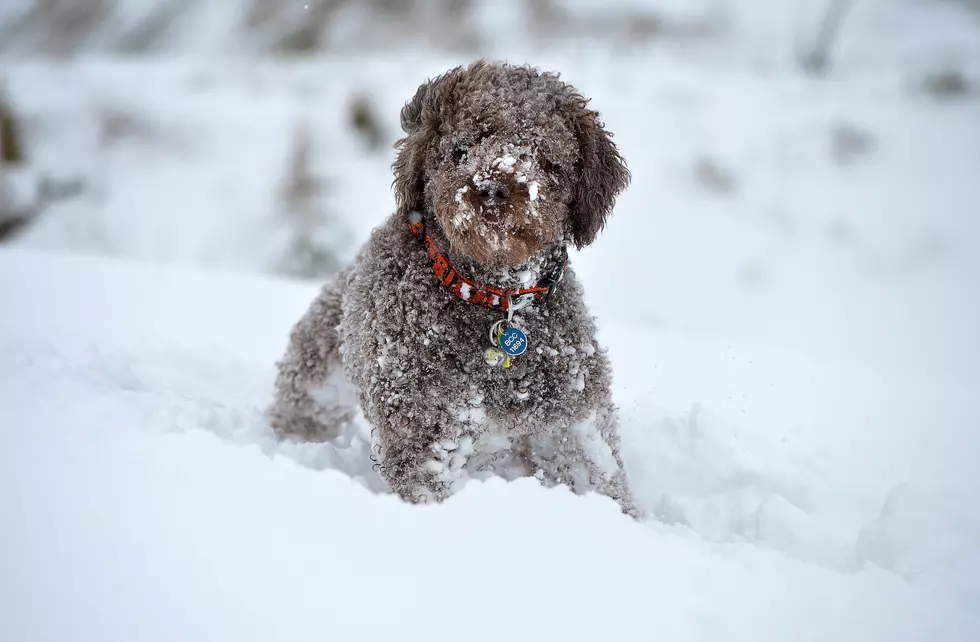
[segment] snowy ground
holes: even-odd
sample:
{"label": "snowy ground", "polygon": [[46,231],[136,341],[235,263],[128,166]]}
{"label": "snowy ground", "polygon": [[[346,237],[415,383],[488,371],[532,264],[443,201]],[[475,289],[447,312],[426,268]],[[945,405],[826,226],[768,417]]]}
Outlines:
{"label": "snowy ground", "polygon": [[[914,640],[970,640],[980,631],[980,524],[970,498],[980,437],[966,427],[977,412],[972,392],[918,381],[894,381],[884,373],[802,360],[796,356],[609,325],[609,336],[630,336],[629,347],[612,341],[620,379],[637,383],[656,361],[649,384],[621,388],[629,463],[645,503],[660,519],[636,525],[605,498],[541,489],[535,481],[474,483],[441,507],[410,507],[378,490],[362,441],[346,447],[277,445],[260,414],[285,333],[314,290],[279,282],[15,250],[0,251],[0,295],[6,310],[0,321],[0,485],[0,638],[7,640],[101,640],[435,639]],[[706,404],[681,415],[660,410],[647,394],[651,385],[666,388],[656,396],[677,401],[694,389]],[[740,389],[747,419],[730,424],[710,412]]]}
{"label": "snowy ground", "polygon": [[[538,488],[534,481],[474,483],[441,507],[407,507],[388,495],[370,467],[364,439],[335,446],[277,444],[261,415],[289,329],[314,295],[316,284],[273,280],[298,226],[283,197],[298,131],[309,131],[314,194],[305,206],[325,216],[308,231],[346,259],[392,207],[389,149],[370,150],[348,125],[348,100],[367,95],[389,142],[397,136],[397,111],[422,79],[470,58],[429,52],[331,56],[299,62],[217,58],[0,60],[13,104],[24,117],[29,166],[7,172],[5,198],[29,200],[39,176],[85,184],[80,196],[52,204],[0,259],[0,640],[510,639],[980,640],[980,396],[980,217],[980,24],[959,3],[877,0],[857,2],[825,78],[804,76],[792,59],[798,24],[817,4],[749,1],[660,2],[681,23],[699,20],[705,7],[723,8],[718,33],[667,33],[651,42],[531,47],[522,27],[487,9],[482,30],[497,38],[487,54],[556,69],[594,99],[630,164],[635,179],[598,244],[572,257],[614,362],[627,461],[652,520],[635,525],[603,499]],[[929,73],[961,70],[973,92],[939,97],[921,89]],[[203,26],[192,41],[174,51],[195,53],[212,40]],[[611,275],[631,275],[629,288],[610,287]],[[562,2],[587,16],[589,3]]]}

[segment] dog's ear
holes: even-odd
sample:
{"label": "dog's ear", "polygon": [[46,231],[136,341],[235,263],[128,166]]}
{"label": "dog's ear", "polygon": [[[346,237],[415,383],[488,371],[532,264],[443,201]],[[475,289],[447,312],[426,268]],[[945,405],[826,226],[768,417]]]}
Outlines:
{"label": "dog's ear", "polygon": [[625,162],[612,140],[612,134],[605,130],[597,112],[587,108],[587,101],[578,94],[572,94],[568,121],[579,143],[580,153],[577,182],[574,187],[569,209],[570,224],[574,243],[580,249],[591,244],[602,229],[613,208],[616,197],[629,185],[630,175]]}
{"label": "dog's ear", "polygon": [[423,106],[431,92],[432,86],[434,80],[430,80],[419,87],[414,97],[404,105],[400,113],[400,122],[402,130],[409,135],[414,133],[421,127]]}
{"label": "dog's ear", "polygon": [[393,165],[395,194],[399,212],[406,214],[412,211],[421,211],[424,207],[424,177],[423,173],[427,153],[432,145],[438,138],[439,126],[449,102],[452,91],[459,79],[463,68],[456,68],[443,75],[430,80],[420,86],[412,99],[404,105],[400,115],[401,128],[407,135],[396,142],[395,147],[400,150]]}

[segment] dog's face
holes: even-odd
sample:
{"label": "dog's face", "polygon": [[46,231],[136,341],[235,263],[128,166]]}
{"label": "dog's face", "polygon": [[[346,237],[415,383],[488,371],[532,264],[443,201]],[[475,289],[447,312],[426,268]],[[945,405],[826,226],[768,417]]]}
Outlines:
{"label": "dog's face", "polygon": [[524,67],[478,62],[465,69],[459,68],[423,85],[402,111],[402,126],[408,136],[397,143],[401,149],[395,164],[395,182],[400,211],[431,210],[454,250],[485,265],[514,266],[566,238],[580,247],[590,244],[603,226],[617,194],[626,186],[630,175],[609,136],[581,96],[557,77]]}
{"label": "dog's face", "polygon": [[425,185],[425,202],[432,210],[453,247],[473,259],[489,265],[519,265],[534,254],[554,244],[561,237],[572,193],[577,144],[573,135],[558,121],[551,121],[547,128],[535,128],[534,115],[513,108],[501,110],[488,103],[484,118],[477,120],[457,112],[448,119],[445,130],[432,150]]}

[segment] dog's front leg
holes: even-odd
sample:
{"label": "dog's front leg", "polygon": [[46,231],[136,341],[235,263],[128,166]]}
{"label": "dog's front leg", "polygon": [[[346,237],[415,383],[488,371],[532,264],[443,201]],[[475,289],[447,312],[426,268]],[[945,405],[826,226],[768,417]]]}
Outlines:
{"label": "dog's front leg", "polygon": [[465,476],[464,467],[473,449],[473,438],[463,434],[465,424],[443,415],[435,422],[420,419],[414,412],[412,417],[400,413],[389,418],[374,431],[375,441],[374,447],[378,460],[380,472],[393,491],[407,501],[418,503],[438,502],[452,494],[454,488]]}
{"label": "dog's front leg", "polygon": [[351,427],[357,408],[356,393],[344,374],[340,350],[341,342],[337,327],[342,317],[342,299],[347,280],[347,270],[324,287],[291,332],[286,354],[279,363],[273,402],[267,411],[270,424],[279,437],[318,442],[329,441],[344,433]]}
{"label": "dog's front leg", "polygon": [[623,512],[637,519],[643,519],[643,512],[635,502],[629,478],[622,459],[618,423],[618,413],[613,405],[602,407],[591,413],[587,419],[572,426],[571,432],[577,437],[578,444],[588,463],[590,483],[593,489],[619,503]]}
{"label": "dog's front leg", "polygon": [[547,486],[566,485],[579,494],[593,490],[618,502],[624,512],[638,519],[642,518],[642,512],[634,501],[628,476],[622,461],[615,408],[611,406],[593,410],[584,419],[552,426],[550,430],[529,437],[523,457],[534,476]]}

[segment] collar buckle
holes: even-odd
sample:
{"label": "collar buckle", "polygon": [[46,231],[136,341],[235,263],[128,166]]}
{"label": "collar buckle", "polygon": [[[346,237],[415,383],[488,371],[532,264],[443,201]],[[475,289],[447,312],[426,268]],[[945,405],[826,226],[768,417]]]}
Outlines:
{"label": "collar buckle", "polygon": [[567,265],[568,259],[567,247],[562,245],[562,256],[561,261],[554,271],[549,275],[543,278],[539,282],[539,287],[543,287],[547,288],[547,292],[542,296],[542,302],[549,300],[553,295],[564,276],[565,269]]}

